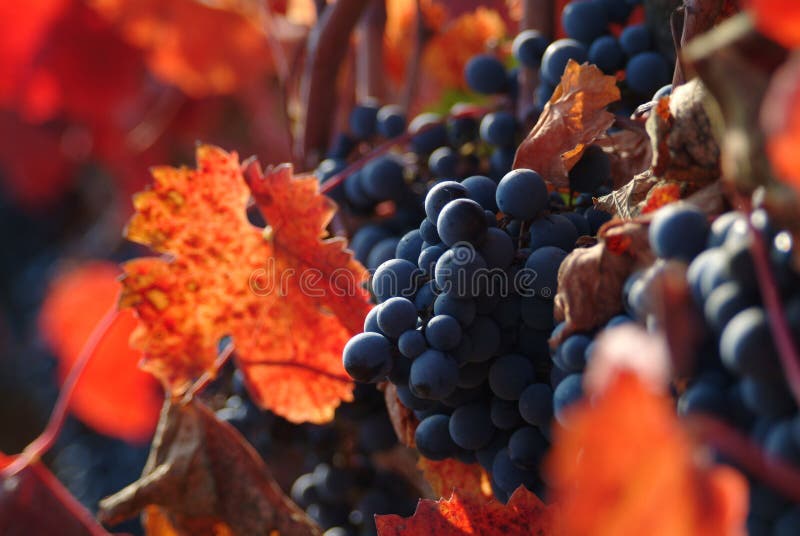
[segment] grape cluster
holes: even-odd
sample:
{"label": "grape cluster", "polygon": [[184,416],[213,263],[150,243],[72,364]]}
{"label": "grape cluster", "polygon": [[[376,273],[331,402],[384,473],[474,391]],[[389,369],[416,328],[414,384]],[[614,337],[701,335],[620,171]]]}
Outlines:
{"label": "grape cluster", "polygon": [[[656,264],[671,261],[687,263],[687,282],[699,314],[703,319],[705,336],[697,352],[695,374],[677,401],[677,411],[683,415],[698,413],[712,414],[740,430],[761,446],[769,457],[776,458],[800,468],[800,415],[782,369],[770,327],[772,315],[764,308],[750,246],[756,232],[768,247],[770,269],[777,283],[784,307],[784,313],[796,345],[800,344],[800,275],[792,268],[791,261],[795,246],[789,233],[773,227],[765,211],[758,209],[750,214],[732,211],[719,216],[710,225],[706,216],[697,209],[683,205],[669,205],[656,213],[649,230],[651,247],[661,260]],[[750,534],[790,535],[800,533],[800,509],[763,482],[752,477],[748,529]],[[633,275],[626,286],[628,308],[642,323],[652,320],[652,305],[648,284],[651,270]]]}
{"label": "grape cluster", "polygon": [[552,365],[548,341],[553,325],[553,306],[559,265],[581,236],[593,234],[609,215],[586,206],[586,196],[578,196],[570,211],[561,195],[549,193],[543,180],[534,170],[518,169],[505,174],[498,183],[486,176],[470,176],[461,181],[441,180],[432,186],[424,199],[425,219],[397,243],[394,257],[380,265],[373,275],[370,286],[378,305],[368,314],[363,332],[350,339],[344,350],[343,363],[350,376],[361,382],[392,381],[397,387],[398,398],[421,420],[414,437],[420,454],[434,461],[453,457],[468,463],[478,462],[491,473],[496,496],[503,500],[520,485],[542,492],[538,466],[548,447],[553,410],[575,399],[574,393],[565,394],[563,385],[573,384],[575,379],[553,381],[559,369]]}

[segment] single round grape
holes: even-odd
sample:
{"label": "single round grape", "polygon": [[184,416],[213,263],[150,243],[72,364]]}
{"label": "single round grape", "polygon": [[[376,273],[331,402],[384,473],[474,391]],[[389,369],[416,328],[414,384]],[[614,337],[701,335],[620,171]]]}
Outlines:
{"label": "single round grape", "polygon": [[505,111],[499,111],[486,114],[481,121],[480,126],[480,136],[483,141],[492,145],[499,146],[513,146],[515,139],[516,121],[513,115]]}
{"label": "single round grape", "polygon": [[496,57],[488,54],[480,54],[469,59],[464,68],[464,77],[469,88],[476,92],[484,94],[494,94],[503,93],[507,88],[507,83],[505,67]]}
{"label": "single round grape", "polygon": [[392,364],[391,346],[388,340],[382,335],[375,333],[359,333],[348,341],[343,351],[343,365],[348,374],[357,381],[369,383],[381,380],[390,371]]}
{"label": "single round grape", "polygon": [[404,259],[410,262],[416,263],[421,252],[421,248],[423,241],[422,237],[418,229],[413,229],[401,237],[397,244],[395,251],[396,258]]}
{"label": "single round grape", "polygon": [[512,53],[517,60],[523,65],[531,69],[539,69],[542,57],[546,48],[549,43],[548,39],[542,34],[535,30],[528,29],[521,32],[514,38],[512,45]]}
{"label": "single round grape", "polygon": [[461,340],[462,332],[461,328],[457,320],[451,316],[447,315],[436,315],[428,321],[425,330],[425,337],[429,345],[435,349],[444,351],[456,348]]}
{"label": "single round grape", "polygon": [[488,268],[498,268],[504,270],[508,268],[514,259],[516,249],[512,240],[506,232],[497,228],[489,228],[483,243],[479,248],[479,252],[486,262]]}
{"label": "single round grape", "polygon": [[498,207],[503,213],[516,219],[527,220],[535,217],[546,208],[548,200],[547,188],[545,182],[537,172],[527,169],[516,169],[506,174],[499,182],[496,192],[496,200]]}
{"label": "single round grape", "polygon": [[705,247],[709,230],[709,224],[704,213],[691,205],[679,204],[671,204],[658,210],[655,214],[649,228],[649,238],[651,246],[656,254],[661,258],[682,260],[690,263]]}
{"label": "single round grape", "polygon": [[409,386],[413,394],[421,398],[439,400],[446,397],[455,391],[458,380],[458,366],[455,359],[437,350],[429,349],[416,358],[412,364],[409,380]]}
{"label": "single round grape", "polygon": [[389,337],[396,338],[408,330],[413,330],[416,325],[417,319],[417,310],[415,306],[409,299],[401,297],[392,297],[383,303],[377,317],[378,324],[382,331]]}
{"label": "single round grape", "polygon": [[353,252],[354,257],[361,262],[365,263],[370,252],[377,243],[384,239],[389,237],[389,233],[385,228],[372,224],[368,224],[356,231],[349,243],[349,247]]}
{"label": "single round grape", "polygon": [[449,431],[452,439],[459,447],[470,450],[476,450],[487,445],[496,431],[491,421],[489,408],[484,403],[475,403],[461,406],[455,409],[450,418]]}
{"label": "single round grape", "polygon": [[[435,221],[432,221],[426,218],[420,223],[419,230],[424,242],[429,245],[435,245],[441,242],[438,232],[436,228]],[[438,217],[438,210],[437,215]]]}
{"label": "single round grape", "polygon": [[437,148],[447,144],[447,131],[445,126],[442,122],[440,115],[435,113],[423,113],[416,116],[411,122],[408,127],[408,131],[411,136],[410,145],[414,152],[419,154],[428,155]]}
{"label": "single round grape", "polygon": [[490,156],[489,161],[490,177],[495,180],[499,180],[506,174],[510,172],[514,161],[516,152],[513,147],[495,147]]}
{"label": "single round grape", "polygon": [[484,211],[478,203],[469,199],[457,199],[448,203],[442,208],[437,221],[437,229],[444,244],[451,247],[463,243],[475,245],[482,243],[486,236],[487,226]]}
{"label": "single round grape", "polygon": [[480,175],[473,175],[461,181],[462,186],[466,188],[468,198],[478,203],[486,210],[493,212],[497,212],[497,206],[495,198],[497,183],[488,177]]}
{"label": "single round grape", "polygon": [[542,58],[540,74],[545,82],[553,87],[558,85],[568,61],[571,59],[580,64],[586,61],[588,57],[588,51],[586,45],[574,39],[567,38],[555,41],[548,46]]}
{"label": "single round grape", "polygon": [[553,360],[564,370],[570,372],[581,372],[586,366],[585,356],[586,349],[593,340],[588,336],[583,334],[575,334],[566,338],[558,348],[557,357]]}
{"label": "single round grape", "polygon": [[542,383],[534,383],[525,388],[520,396],[518,404],[520,414],[525,421],[530,424],[541,427],[548,427],[553,415],[553,390],[548,384]]}
{"label": "single round grape", "polygon": [[608,23],[608,15],[603,4],[594,1],[580,0],[574,0],[566,5],[563,10],[561,16],[563,28],[569,37],[588,44],[602,35],[606,32]]}
{"label": "single round grape", "polygon": [[481,290],[481,280],[480,275],[486,268],[486,263],[482,256],[471,247],[463,246],[456,246],[448,250],[438,259],[434,272],[435,281],[442,293],[449,293],[456,297],[475,297],[479,295]]}
{"label": "single round grape", "polygon": [[363,190],[368,197],[375,201],[380,201],[397,199],[406,188],[404,176],[404,166],[401,159],[392,155],[387,155],[374,159],[365,165],[361,173],[361,183]]}
{"label": "single round grape", "polygon": [[606,74],[611,75],[624,68],[625,64],[625,54],[616,38],[612,36],[601,36],[592,43],[588,51],[588,61],[594,64]]}
{"label": "single round grape", "polygon": [[398,397],[401,403],[407,408],[418,411],[427,410],[435,406],[435,401],[420,398],[415,396],[411,391],[407,384],[404,385],[398,384],[396,388]]}
{"label": "single round grape", "polygon": [[382,136],[388,138],[393,138],[403,134],[406,126],[406,117],[402,108],[398,105],[385,105],[378,110],[376,118],[376,125],[378,133]]}
{"label": "single round grape", "polygon": [[421,455],[432,460],[443,460],[454,455],[458,448],[451,438],[449,431],[449,425],[450,417],[443,415],[433,415],[422,420],[415,430],[415,444]]}
{"label": "single round grape", "polygon": [[415,358],[423,353],[428,347],[424,335],[419,331],[415,329],[409,329],[401,334],[398,339],[398,349],[402,355],[410,359]]}
{"label": "single round grape", "polygon": [[405,297],[409,298],[413,297],[421,281],[422,273],[416,265],[404,259],[392,259],[380,265],[373,275],[371,283],[373,292],[379,302],[383,302],[394,296]]}
{"label": "single round grape", "polygon": [[349,124],[350,132],[358,139],[366,140],[375,135],[377,114],[379,108],[376,102],[371,101],[356,105],[352,110],[349,116]]}
{"label": "single round grape", "polygon": [[510,457],[508,448],[503,448],[497,453],[493,462],[491,474],[496,483],[507,493],[513,493],[520,485],[524,485],[529,489],[533,489],[538,483],[538,472],[522,468],[513,463]]}
{"label": "single round grape", "polygon": [[556,420],[564,426],[566,423],[565,410],[583,396],[582,374],[568,374],[556,387],[553,394],[553,409]]}
{"label": "single round grape", "polygon": [[591,230],[589,224],[587,220],[583,215],[576,212],[566,212],[559,215],[570,221],[576,229],[579,237],[591,235]]}
{"label": "single round grape", "polygon": [[590,235],[593,236],[597,234],[602,225],[611,220],[612,216],[607,212],[591,207],[586,210],[584,214],[590,228]]}
{"label": "single round grape", "polygon": [[664,57],[660,54],[656,52],[642,52],[632,57],[628,62],[626,66],[626,80],[629,87],[634,91],[643,95],[651,95],[661,87],[670,81],[672,74],[672,68]]}
{"label": "single round grape", "polygon": [[649,31],[645,24],[636,24],[625,27],[619,37],[620,45],[627,56],[632,57],[638,54],[646,51],[650,49],[652,45],[652,39]]}
{"label": "single round grape", "polygon": [[457,174],[458,162],[458,154],[449,147],[445,146],[438,148],[432,152],[428,159],[428,168],[433,175],[439,177],[453,177]]}
{"label": "single round grape", "polygon": [[427,194],[425,200],[425,210],[428,220],[436,226],[441,211],[447,204],[456,199],[469,197],[466,187],[455,181],[443,181],[435,185]]}

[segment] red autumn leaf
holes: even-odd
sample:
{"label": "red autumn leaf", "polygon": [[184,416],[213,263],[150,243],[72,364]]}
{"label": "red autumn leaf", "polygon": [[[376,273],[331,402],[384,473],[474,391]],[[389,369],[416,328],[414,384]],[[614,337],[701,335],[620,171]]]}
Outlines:
{"label": "red autumn leaf", "polygon": [[[744,534],[748,500],[746,480],[740,473],[726,466],[713,465],[707,457],[698,456],[688,436],[675,415],[674,404],[665,394],[655,392],[628,369],[618,373],[599,390],[591,391],[591,400],[576,404],[567,416],[570,427],[556,429],[553,449],[546,464],[555,503],[559,505],[565,534],[576,535],[647,534],[657,536],[676,536],[690,534],[719,535]],[[640,353],[640,360],[650,356]]]}
{"label": "red autumn leaf", "polygon": [[[285,42],[300,44],[306,30],[276,15],[268,15],[263,2],[243,2],[180,0],[90,0],[93,7],[119,27],[120,32],[129,43],[145,51],[149,68],[157,77],[194,97],[232,93],[248,83],[258,80],[273,69],[273,62],[270,52],[270,39],[274,39],[278,48]],[[213,35],[225,37],[214,39]]]}
{"label": "red autumn leaf", "polygon": [[[136,212],[125,231],[129,239],[148,246],[166,256],[137,259],[124,264],[122,307],[134,307],[141,323],[133,336],[134,345],[144,351],[143,367],[158,377],[173,396],[184,393],[199,376],[216,373],[218,346],[222,337],[231,336],[236,346],[236,358],[255,402],[292,421],[324,422],[330,420],[338,403],[351,400],[353,385],[342,367],[341,352],[350,335],[360,331],[369,308],[368,295],[361,286],[367,273],[345,248],[346,243],[342,238],[324,239],[325,228],[336,208],[320,191],[313,176],[294,178],[289,164],[270,169],[263,175],[255,162],[248,166],[245,180],[237,155],[208,145],[197,148],[197,169],[161,167],[153,170],[154,187],[134,197]],[[245,206],[252,193],[269,226],[263,230],[248,222]]]}
{"label": "red autumn leaf", "polygon": [[496,500],[473,496],[463,496],[456,490],[449,499],[442,499],[438,501],[421,499],[413,516],[405,519],[397,515],[379,515],[375,516],[379,536],[459,536],[501,534],[508,536],[552,535],[558,533],[556,529],[556,509],[545,505],[537,496],[521,486],[512,494],[506,506]]}
{"label": "red autumn leaf", "polygon": [[[151,376],[137,368],[142,353],[129,347],[129,339],[138,322],[132,311],[126,310],[118,313],[113,323],[105,333],[79,380],[71,400],[71,408],[78,418],[99,432],[131,441],[148,440],[155,428],[162,402],[158,385]],[[121,290],[118,267],[112,263],[97,261],[82,266],[58,278],[50,289],[41,311],[39,321],[43,335],[60,360],[59,375],[62,382],[80,354],[95,327],[116,304]]]}
{"label": "red autumn leaf", "polygon": [[437,497],[448,497],[456,490],[461,498],[470,497],[488,499],[492,497],[491,483],[488,475],[479,464],[465,464],[452,458],[441,461],[434,461],[421,456],[418,463],[418,467],[423,473],[424,478],[430,485]]}
{"label": "red autumn leaf", "polygon": [[[54,534],[61,536],[110,536],[96,521],[92,516],[41,463],[35,462],[12,475],[3,475],[0,480],[0,534],[7,536],[18,536]],[[0,453],[0,470],[6,468],[15,458]]]}
{"label": "red autumn leaf", "polygon": [[792,48],[800,45],[800,4],[794,0],[748,0],[750,10],[754,15],[757,27],[764,34],[788,48]]}
{"label": "red autumn leaf", "polygon": [[535,125],[517,150],[513,168],[529,168],[537,171],[554,188],[568,187],[568,172],[580,158],[586,146],[600,136],[613,124],[614,116],[605,107],[621,97],[614,77],[605,75],[595,66],[588,64],[580,65],[570,60],[558,85]]}

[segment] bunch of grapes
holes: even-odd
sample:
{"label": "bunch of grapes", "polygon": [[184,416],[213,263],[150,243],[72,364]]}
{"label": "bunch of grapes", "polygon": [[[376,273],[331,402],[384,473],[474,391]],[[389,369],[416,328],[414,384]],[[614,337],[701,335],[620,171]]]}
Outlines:
{"label": "bunch of grapes", "polygon": [[398,398],[420,419],[415,438],[418,451],[427,458],[440,460],[452,457],[468,463],[478,462],[491,473],[496,496],[503,500],[520,485],[542,492],[538,466],[549,445],[551,418],[580,395],[567,388],[574,380],[560,377],[560,369],[552,365],[548,342],[553,326],[553,306],[559,265],[581,236],[595,233],[609,215],[584,206],[567,209],[563,197],[549,193],[542,178],[534,170],[518,169],[507,173],[498,183],[486,176],[471,176],[461,181],[441,180],[429,190],[424,203],[426,218],[398,242],[394,257],[377,267],[370,286],[378,304],[368,315],[363,332],[346,344],[343,358],[346,371],[360,382],[392,381],[397,387]]}
{"label": "bunch of grapes", "polygon": [[[791,260],[795,246],[790,232],[774,228],[765,210],[757,209],[750,214],[734,211],[719,216],[710,225],[704,213],[688,206],[672,205],[658,211],[650,227],[651,246],[662,261],[678,261],[688,264],[687,281],[699,315],[704,321],[704,338],[696,355],[697,371],[677,403],[678,413],[685,415],[699,413],[712,414],[740,430],[761,446],[769,457],[800,467],[800,417],[797,404],[791,393],[781,365],[770,325],[775,321],[766,309],[760,290],[752,250],[752,241],[757,238],[767,246],[769,267],[783,302],[783,311],[796,347],[800,342],[800,275],[792,267]],[[763,482],[753,479],[751,483],[750,512],[747,524],[750,534],[797,534],[800,529],[800,509]],[[648,299],[647,273],[634,275],[628,298],[630,308],[640,320],[646,321],[653,311]]]}

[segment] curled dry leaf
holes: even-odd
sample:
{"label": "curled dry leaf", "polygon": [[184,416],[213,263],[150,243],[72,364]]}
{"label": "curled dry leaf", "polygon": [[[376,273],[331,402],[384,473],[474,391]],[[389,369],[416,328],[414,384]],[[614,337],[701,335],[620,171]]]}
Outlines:
{"label": "curled dry leaf", "polygon": [[[70,408],[81,421],[102,433],[133,442],[148,441],[155,429],[163,397],[158,384],[152,376],[138,368],[141,352],[129,347],[130,336],[138,324],[132,310],[120,311],[96,348],[94,354],[81,375],[71,399]],[[114,307],[120,295],[119,268],[111,262],[96,261],[79,267],[62,275],[54,281],[42,306],[39,323],[43,336],[59,359],[59,376],[63,382],[98,324]]]}
{"label": "curled dry leaf", "polygon": [[654,177],[651,170],[649,170],[637,175],[628,183],[606,195],[602,196],[595,201],[595,207],[606,211],[623,219],[631,219],[639,215],[641,211],[641,206],[653,186],[659,182],[658,178]]}
{"label": "curled dry leaf", "polygon": [[397,515],[379,515],[375,517],[379,536],[459,536],[501,534],[508,536],[552,535],[559,534],[557,524],[557,511],[555,507],[546,505],[534,494],[521,486],[512,494],[506,506],[496,500],[473,496],[463,496],[456,490],[449,499],[442,499],[438,501],[421,499],[413,516],[409,518],[403,518]]}
{"label": "curled dry leaf", "polygon": [[402,444],[408,447],[415,448],[415,430],[419,423],[419,419],[414,415],[413,411],[403,405],[398,398],[396,387],[394,384],[388,383],[384,385],[384,396],[388,414],[393,426],[395,433]]}
{"label": "curled dry leaf", "polygon": [[614,115],[606,111],[606,106],[621,97],[614,77],[605,75],[594,65],[586,64],[580,65],[570,60],[558,85],[535,125],[517,150],[513,168],[528,168],[536,170],[554,188],[568,187],[568,172],[580,158],[585,148],[607,130],[614,123]]}
{"label": "curled dry leaf", "polygon": [[[0,534],[11,536],[46,535],[57,534],[61,536],[111,536],[96,521],[92,516],[69,492],[41,462],[34,462],[12,475],[0,477]],[[15,459],[0,453],[0,469],[4,468]]]}
{"label": "curled dry leaf", "polygon": [[696,79],[675,88],[671,96],[660,100],[647,122],[647,129],[653,144],[653,174],[660,179],[686,182],[693,186],[702,187],[720,177],[720,150],[717,138],[721,130],[721,125],[713,124],[706,107],[713,105],[708,91],[701,81]]}
{"label": "curled dry leaf", "polygon": [[697,534],[721,536],[745,534],[748,498],[747,482],[743,475],[731,468],[714,464],[710,457],[701,455],[676,417],[672,400],[666,395],[653,391],[631,370],[622,370],[600,391],[592,393],[591,403],[586,399],[568,410],[569,427],[556,429],[553,449],[546,461],[546,468],[555,503],[559,505],[564,533],[576,536],[586,535],[639,534],[662,536]]}
{"label": "curled dry leaf", "polygon": [[302,510],[285,496],[258,454],[233,427],[216,419],[212,411],[194,399],[184,404],[167,402],[164,406],[155,439],[141,478],[117,493],[102,500],[98,516],[105,523],[114,524],[146,510],[148,517],[146,523],[161,530],[161,534],[170,534],[170,530],[178,534],[271,535],[277,533],[288,536],[318,536],[323,532]]}
{"label": "curled dry leaf", "polygon": [[604,135],[594,141],[594,145],[600,146],[609,158],[613,183],[614,188],[619,188],[629,183],[632,178],[648,170],[652,160],[652,148],[649,137],[644,129],[626,128]]}
{"label": "curled dry leaf", "polygon": [[461,498],[467,497],[489,499],[493,496],[490,477],[478,463],[466,464],[454,459],[448,459],[440,461],[434,461],[420,456],[418,465],[425,479],[431,486],[435,497],[440,498],[448,497],[456,491]]}
{"label": "curled dry leaf", "polygon": [[[133,201],[137,211],[127,227],[127,237],[166,255],[125,262],[121,306],[134,308],[141,322],[131,339],[134,346],[144,351],[143,367],[158,377],[172,396],[183,395],[198,377],[216,374],[218,345],[223,337],[231,336],[237,348],[236,359],[255,402],[292,421],[330,421],[339,402],[352,400],[352,383],[342,367],[341,352],[350,335],[360,331],[370,306],[363,286],[367,273],[346,248],[342,238],[324,239],[326,226],[336,207],[320,193],[315,177],[294,178],[288,164],[262,173],[255,162],[248,165],[246,184],[236,155],[208,145],[197,149],[197,170],[164,167],[153,170],[154,188],[137,195]],[[264,230],[249,224],[245,209],[251,194],[270,225]]]}
{"label": "curled dry leaf", "polygon": [[612,317],[622,311],[622,290],[625,280],[636,268],[652,264],[654,257],[650,249],[647,234],[647,226],[642,223],[613,220],[604,226],[598,234],[599,243],[591,247],[575,249],[565,258],[560,267],[558,277],[558,292],[555,298],[554,314],[557,320],[566,322],[565,328],[553,343],[557,343],[576,331],[587,331],[604,324]]}

